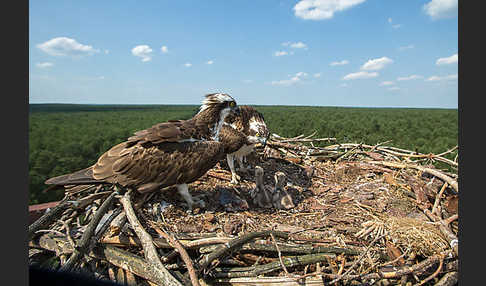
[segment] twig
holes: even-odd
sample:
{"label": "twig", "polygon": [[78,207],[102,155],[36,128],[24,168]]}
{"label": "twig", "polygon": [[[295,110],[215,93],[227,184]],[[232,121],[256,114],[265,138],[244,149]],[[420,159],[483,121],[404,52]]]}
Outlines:
{"label": "twig", "polygon": [[282,255],[277,243],[273,235],[274,234],[270,234],[270,236],[275,246],[278,253],[279,260],[283,269],[288,276],[289,274],[289,273],[282,259]]}
{"label": "twig", "polygon": [[[282,264],[279,260],[262,265],[257,265],[249,267],[244,267],[222,268],[215,270],[220,270],[213,273],[212,277],[219,278],[225,278],[248,277],[252,277],[272,272],[277,270],[282,269]],[[318,253],[316,254],[311,254],[299,256],[286,257],[283,259],[283,263],[286,267],[290,267],[301,266],[319,262],[325,261],[330,258],[335,258],[335,254],[325,253]],[[298,279],[301,277],[292,277],[291,276],[292,280]]]}
{"label": "twig", "polygon": [[200,262],[200,267],[199,271],[206,269],[210,265],[212,261],[221,257],[232,251],[237,248],[238,248],[247,242],[255,238],[268,235],[271,233],[278,237],[288,239],[288,233],[277,231],[262,231],[260,232],[253,232],[236,238],[225,244],[221,246],[217,249],[204,257],[203,258],[201,264]]}
{"label": "twig", "polygon": [[436,271],[425,279],[421,281],[421,282],[416,285],[419,286],[420,286],[426,283],[432,279],[437,276],[442,269],[443,264],[444,260],[444,257],[442,256],[441,255],[439,265]]}
{"label": "twig", "polygon": [[67,197],[65,197],[57,206],[53,208],[42,216],[29,226],[28,231],[28,241],[31,240],[35,233],[39,230],[44,228],[54,221],[55,220],[60,217],[60,216],[64,211],[66,209],[72,205],[71,201],[67,201]]}
{"label": "twig", "polygon": [[445,182],[442,187],[438,194],[436,196],[433,207],[432,208],[432,213],[435,213],[440,217],[442,216],[438,213],[436,213],[437,209],[438,205],[439,205],[440,199],[448,184]]}
{"label": "twig", "polygon": [[193,265],[192,261],[187,252],[179,241],[178,241],[173,237],[161,229],[154,223],[150,221],[147,222],[151,225],[151,226],[158,234],[166,239],[179,253],[187,268],[187,270],[189,274],[191,282],[193,286],[199,286],[199,279]]}
{"label": "twig", "polygon": [[75,249],[73,253],[66,263],[61,267],[60,271],[68,271],[72,269],[77,263],[80,259],[87,251],[92,237],[95,231],[96,227],[103,216],[108,210],[112,203],[115,196],[119,193],[115,192],[111,192],[113,193],[105,200],[91,220],[83,234],[81,239],[78,245]]}
{"label": "twig", "polygon": [[164,281],[164,285],[182,285],[179,281],[174,278],[171,274],[164,266],[160,260],[153,242],[151,237],[142,226],[137,218],[132,206],[130,197],[131,191],[128,191],[120,200],[123,206],[129,222],[133,228],[139,239],[142,245],[146,259],[160,272],[162,276]]}
{"label": "twig", "polygon": [[383,237],[385,236],[383,235],[379,235],[381,236],[376,236],[375,238],[368,246],[365,250],[360,256],[346,271],[343,275],[338,275],[337,278],[328,283],[330,284],[334,284],[343,279],[348,275],[351,270],[353,270],[356,265],[361,262],[367,253],[371,248],[374,244],[374,243]]}

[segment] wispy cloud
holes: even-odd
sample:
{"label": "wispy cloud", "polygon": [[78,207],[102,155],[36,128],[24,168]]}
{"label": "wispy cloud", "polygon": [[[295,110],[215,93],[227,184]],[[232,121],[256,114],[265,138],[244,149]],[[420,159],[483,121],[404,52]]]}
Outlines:
{"label": "wispy cloud", "polygon": [[440,76],[432,76],[426,79],[426,81],[442,81],[453,80],[457,80],[458,78],[458,74],[450,74],[452,75]]}
{"label": "wispy cloud", "polygon": [[298,41],[300,42],[286,42],[282,43],[282,46],[287,46],[294,49],[306,49],[308,48],[306,44],[302,42]]}
{"label": "wispy cloud", "polygon": [[147,45],[137,45],[139,46],[135,46],[131,51],[134,56],[139,57],[140,57],[142,62],[146,62],[151,61],[152,57],[152,52],[153,50]]}
{"label": "wispy cloud", "polygon": [[288,55],[290,54],[286,51],[276,51],[274,54],[274,56],[278,57]]}
{"label": "wispy cloud", "polygon": [[210,60],[206,62],[206,64],[211,65],[215,62],[212,60]]}
{"label": "wispy cloud", "polygon": [[434,20],[445,18],[452,18],[457,16],[458,12],[458,0],[432,0],[424,5],[423,8],[426,14],[430,16]]}
{"label": "wispy cloud", "polygon": [[289,79],[274,81],[271,82],[271,85],[279,85],[288,86],[301,82],[302,78],[307,76],[308,74],[304,72],[299,72],[294,75],[289,75],[290,79]]}
{"label": "wispy cloud", "polygon": [[247,83],[253,83],[253,80],[246,79],[241,82],[245,83],[249,84]]}
{"label": "wispy cloud", "polygon": [[440,65],[457,64],[458,62],[458,55],[457,53],[449,57],[446,57],[437,59],[436,64],[436,65]]}
{"label": "wispy cloud", "polygon": [[192,65],[192,64],[188,62],[183,65],[186,67],[191,67]]}
{"label": "wispy cloud", "polygon": [[41,62],[43,63],[38,63],[35,65],[39,68],[48,68],[53,66],[54,64],[50,62]]}
{"label": "wispy cloud", "polygon": [[395,86],[388,88],[388,90],[393,91],[401,90],[400,89],[400,88],[396,86]]}
{"label": "wispy cloud", "polygon": [[314,73],[313,76],[315,78],[320,78],[321,77],[321,73]]}
{"label": "wispy cloud", "polygon": [[392,81],[384,81],[380,83],[380,86],[389,86],[394,84],[394,82]]}
{"label": "wispy cloud", "polygon": [[399,47],[398,49],[399,51],[403,51],[415,48],[413,44],[409,44],[411,45],[403,46]]}
{"label": "wispy cloud", "polygon": [[343,11],[351,8],[357,5],[366,1],[367,0],[301,0],[295,5],[293,9],[296,16],[303,19],[308,20],[321,20],[330,19],[334,17],[334,13]]}
{"label": "wispy cloud", "polygon": [[161,52],[164,53],[168,53],[169,51],[168,52],[168,47],[164,45],[162,46],[161,47]]}
{"label": "wispy cloud", "polygon": [[57,37],[40,44],[36,45],[39,49],[50,55],[55,56],[78,56],[91,55],[100,51],[95,49],[91,46],[82,44],[73,39],[65,37]]}
{"label": "wispy cloud", "polygon": [[401,24],[393,24],[393,20],[392,18],[388,18],[388,23],[392,25],[391,26],[392,28],[397,29],[401,27],[403,25]]}
{"label": "wispy cloud", "polygon": [[349,64],[349,61],[347,60],[344,60],[340,61],[335,61],[330,63],[330,66],[337,66]]}
{"label": "wispy cloud", "polygon": [[394,61],[387,57],[380,57],[382,58],[372,59],[367,61],[361,68],[363,70],[378,70],[382,69],[386,66],[392,63]]}
{"label": "wispy cloud", "polygon": [[351,73],[343,77],[343,80],[348,80],[361,79],[365,79],[377,77],[379,75],[377,72],[373,72],[359,71],[361,72]]}
{"label": "wispy cloud", "polygon": [[397,81],[403,81],[414,80],[423,78],[424,77],[420,75],[416,75],[414,74],[409,76],[403,77],[399,77],[398,76]]}

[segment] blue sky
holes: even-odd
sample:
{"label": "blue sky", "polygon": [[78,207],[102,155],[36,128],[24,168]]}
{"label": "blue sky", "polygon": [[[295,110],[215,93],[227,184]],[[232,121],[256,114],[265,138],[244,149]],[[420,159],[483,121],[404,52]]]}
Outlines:
{"label": "blue sky", "polygon": [[215,92],[229,93],[241,104],[264,105],[301,105],[379,107],[419,107],[458,108],[458,37],[457,0],[373,0],[229,1],[31,1],[29,3],[29,103],[143,104],[200,104],[204,94]]}

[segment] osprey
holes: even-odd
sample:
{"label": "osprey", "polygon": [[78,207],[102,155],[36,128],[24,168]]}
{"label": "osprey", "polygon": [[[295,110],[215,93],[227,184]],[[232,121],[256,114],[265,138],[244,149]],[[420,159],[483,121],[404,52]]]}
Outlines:
{"label": "osprey", "polygon": [[[252,142],[262,142],[264,146],[269,135],[269,131],[266,125],[262,114],[252,107],[248,106],[240,106],[240,114],[228,116],[225,120],[230,126],[246,135]],[[234,165],[234,158],[236,158],[242,171],[246,170],[243,164],[243,158],[252,152],[256,144],[252,144],[248,145],[246,144],[235,152],[227,155],[227,162],[232,174],[232,178],[231,183],[233,184],[237,183],[240,178],[236,173]]]}
{"label": "osprey", "polygon": [[[221,133],[225,119],[228,115],[239,114],[239,108],[233,98],[226,94],[216,93],[207,95],[197,114],[189,120],[170,120],[137,132],[126,141],[116,145],[100,156],[95,164],[77,172],[48,179],[45,183],[57,185],[72,185],[110,183],[132,188],[142,193],[153,191],[169,186],[176,185],[178,191],[187,203],[190,211],[195,203],[192,197],[189,193],[187,184],[193,182],[203,175],[228,153],[234,152],[246,144],[251,144],[243,134],[225,125],[225,133]],[[199,202],[204,208],[204,202]]]}

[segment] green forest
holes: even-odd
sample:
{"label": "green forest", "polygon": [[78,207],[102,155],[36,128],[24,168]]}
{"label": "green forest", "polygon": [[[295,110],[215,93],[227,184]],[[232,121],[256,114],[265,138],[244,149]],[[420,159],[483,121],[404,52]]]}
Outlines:
{"label": "green forest", "polygon": [[[63,104],[29,104],[29,205],[62,199],[63,190],[43,192],[48,186],[43,183],[48,178],[72,172],[93,165],[99,156],[114,145],[123,141],[136,131],[150,127],[157,123],[173,119],[188,119],[196,113],[199,106],[195,105],[85,105]],[[386,141],[393,140],[388,145],[424,153],[440,153],[458,145],[458,109],[377,108],[318,107],[302,106],[253,106],[262,113],[271,132],[286,137],[293,137],[302,134],[308,135],[317,130],[317,137],[335,137],[338,143],[358,143],[375,144]]]}

